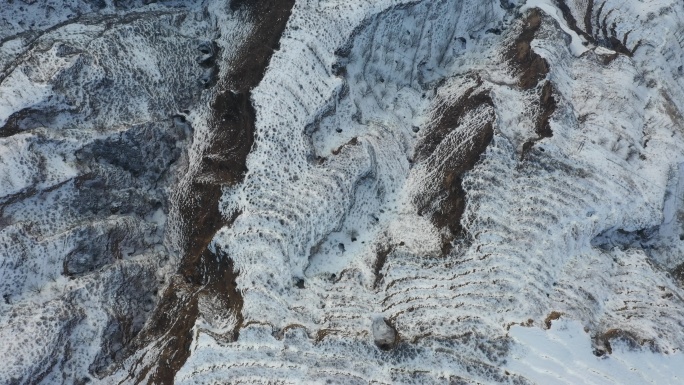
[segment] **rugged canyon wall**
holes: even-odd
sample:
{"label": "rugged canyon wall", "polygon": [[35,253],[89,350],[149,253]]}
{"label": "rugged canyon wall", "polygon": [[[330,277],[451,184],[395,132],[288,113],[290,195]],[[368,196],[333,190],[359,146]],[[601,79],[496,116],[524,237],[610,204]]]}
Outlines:
{"label": "rugged canyon wall", "polygon": [[[267,0],[145,1],[12,1],[0,7],[0,294],[1,382],[14,384],[133,383],[539,383],[540,362],[521,359],[520,348],[540,349],[519,329],[522,325],[555,337],[553,325],[572,321],[588,344],[569,353],[576,362],[608,360],[626,350],[681,360],[684,280],[684,5],[674,0],[614,1],[546,0],[298,1]],[[648,375],[636,372],[624,377],[602,377],[609,382],[650,382]],[[557,351],[556,372],[571,371],[572,365]]]}

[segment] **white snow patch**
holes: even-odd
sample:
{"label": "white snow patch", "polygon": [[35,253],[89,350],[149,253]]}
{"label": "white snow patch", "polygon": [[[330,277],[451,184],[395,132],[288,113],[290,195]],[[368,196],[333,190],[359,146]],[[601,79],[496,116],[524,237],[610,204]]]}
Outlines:
{"label": "white snow patch", "polygon": [[572,41],[569,47],[574,56],[579,57],[589,49],[584,44],[587,42],[569,27],[558,9],[550,0],[528,0],[526,4],[521,9],[522,12],[535,7],[540,9],[557,21],[563,31],[571,37]]}
{"label": "white snow patch", "polygon": [[547,330],[531,327],[514,326],[510,330],[510,336],[514,338],[518,344],[512,352],[507,368],[509,372],[521,375],[537,384],[570,384],[574,385],[587,384],[675,384],[684,382],[684,352],[668,355],[646,351],[634,351],[618,344],[614,347],[613,354],[601,357],[592,354],[590,335],[584,331],[580,322],[561,319],[553,323],[551,329]]}
{"label": "white snow patch", "polygon": [[37,84],[31,81],[26,74],[21,71],[14,71],[0,86],[0,126],[3,126],[12,113],[33,105],[45,99],[51,93],[50,86],[46,84]]}

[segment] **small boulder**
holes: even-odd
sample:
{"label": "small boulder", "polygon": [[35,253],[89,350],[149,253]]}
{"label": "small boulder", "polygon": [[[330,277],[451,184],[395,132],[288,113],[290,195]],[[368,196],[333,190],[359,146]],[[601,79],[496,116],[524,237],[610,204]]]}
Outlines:
{"label": "small boulder", "polygon": [[391,349],[395,345],[397,338],[397,333],[395,329],[387,323],[385,319],[381,317],[378,317],[373,320],[372,327],[372,331],[375,343],[380,349],[387,350]]}

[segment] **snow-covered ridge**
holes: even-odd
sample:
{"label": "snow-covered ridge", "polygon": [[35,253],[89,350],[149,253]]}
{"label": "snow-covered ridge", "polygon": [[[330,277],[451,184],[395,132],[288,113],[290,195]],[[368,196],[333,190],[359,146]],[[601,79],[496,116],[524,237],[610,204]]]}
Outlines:
{"label": "snow-covered ridge", "polygon": [[[0,305],[0,356],[11,358],[0,379],[20,383],[131,382],[224,383],[543,383],[551,378],[577,383],[647,383],[656,371],[664,382],[678,383],[682,373],[648,368],[682,363],[684,196],[684,59],[684,6],[675,0],[617,1],[532,0],[528,1],[464,0],[296,1],[261,81],[249,91],[237,86],[245,48],[259,30],[245,14],[249,1],[164,2],[149,5],[117,1],[68,3],[80,15],[71,22],[64,8],[53,12],[50,24],[23,16],[32,8],[47,12],[49,0],[0,9],[0,21],[11,27],[0,42],[0,284],[5,304]],[[220,281],[205,282],[185,275],[189,235],[204,223],[182,212],[203,204],[195,183],[223,185],[219,207],[222,226],[201,256],[214,259],[201,265],[225,270]],[[216,117],[234,112],[217,110],[219,94],[248,99],[255,112],[254,143],[244,163],[246,174],[235,177],[222,161],[238,154],[241,141],[216,152]],[[236,294],[222,299],[211,290],[224,286]],[[217,66],[206,66],[206,54],[216,55]],[[172,351],[172,367],[157,370]],[[41,338],[29,345],[26,338],[37,330]],[[178,307],[165,308],[171,296]]]}

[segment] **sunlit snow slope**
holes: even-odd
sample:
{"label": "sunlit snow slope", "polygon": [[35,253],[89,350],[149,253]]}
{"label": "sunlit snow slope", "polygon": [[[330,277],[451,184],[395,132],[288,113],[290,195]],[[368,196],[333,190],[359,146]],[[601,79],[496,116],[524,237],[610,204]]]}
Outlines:
{"label": "sunlit snow slope", "polygon": [[0,316],[0,384],[120,384],[355,383],[671,384],[684,380],[684,3],[676,0],[323,0],[87,1],[17,0],[0,5]]}

